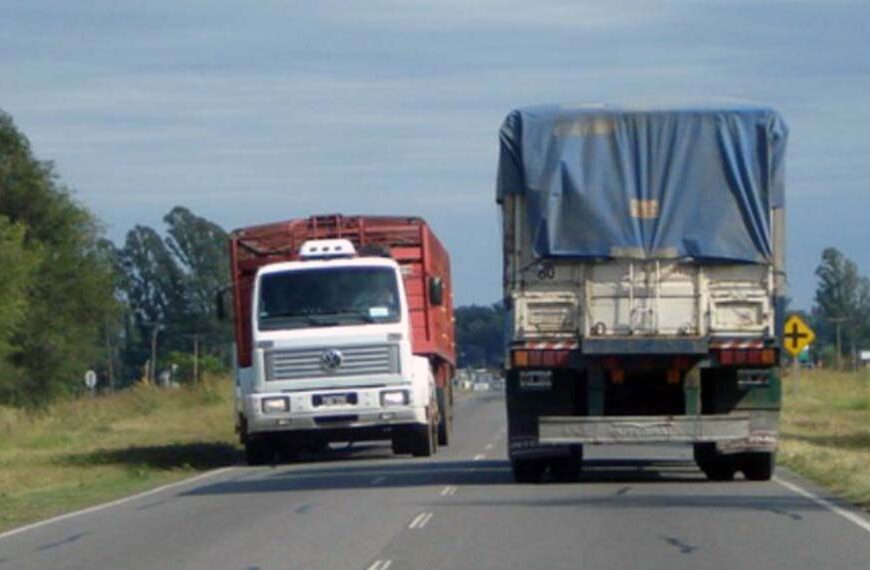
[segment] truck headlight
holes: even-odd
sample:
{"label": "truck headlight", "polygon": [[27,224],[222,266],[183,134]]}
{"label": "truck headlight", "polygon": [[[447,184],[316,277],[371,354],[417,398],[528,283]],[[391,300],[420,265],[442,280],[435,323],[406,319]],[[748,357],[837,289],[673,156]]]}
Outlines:
{"label": "truck headlight", "polygon": [[385,391],[381,393],[381,406],[383,407],[407,405],[410,401],[408,390],[396,390],[394,391]]}
{"label": "truck headlight", "polygon": [[268,397],[262,399],[261,404],[262,412],[266,414],[274,413],[287,412],[290,410],[289,397]]}

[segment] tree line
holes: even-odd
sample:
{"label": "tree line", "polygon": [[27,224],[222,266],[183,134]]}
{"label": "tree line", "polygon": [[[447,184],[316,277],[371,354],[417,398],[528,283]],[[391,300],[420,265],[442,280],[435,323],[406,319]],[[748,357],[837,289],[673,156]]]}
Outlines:
{"label": "tree line", "polygon": [[[225,370],[231,360],[232,325],[217,318],[214,295],[228,283],[227,232],[216,224],[178,205],[165,215],[163,233],[141,224],[129,230],[122,246],[105,239],[103,224],[65,187],[52,163],[37,159],[27,138],[17,129],[11,117],[0,110],[0,405],[35,406],[83,391],[83,373],[90,368],[98,372],[101,388],[120,388],[142,378],[155,379],[158,371],[173,369],[177,381],[193,381],[195,372]],[[817,353],[830,364],[836,361],[838,352],[844,362],[853,362],[856,351],[870,349],[870,280],[859,273],[857,265],[835,248],[825,249],[816,272],[819,281],[810,318],[818,337]],[[458,360],[461,367],[497,367],[503,365],[505,315],[501,303],[456,308]]]}
{"label": "tree line", "polygon": [[[192,380],[195,351],[198,372],[224,368],[229,361],[231,325],[217,320],[213,304],[214,292],[225,285],[228,275],[227,234],[220,226],[177,206],[165,216],[165,236],[145,225],[132,228],[120,248],[105,238],[103,225],[64,185],[51,162],[39,160],[8,114],[0,112],[0,405],[35,406],[82,391],[85,370],[94,369],[98,374],[101,387],[120,387],[164,369],[174,369],[178,380]],[[152,351],[159,356],[152,364]]]}

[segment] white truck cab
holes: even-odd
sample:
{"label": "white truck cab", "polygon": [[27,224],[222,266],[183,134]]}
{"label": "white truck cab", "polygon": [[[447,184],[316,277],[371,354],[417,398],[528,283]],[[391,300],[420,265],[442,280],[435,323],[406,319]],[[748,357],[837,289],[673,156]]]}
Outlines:
{"label": "white truck cab", "polygon": [[266,463],[281,449],[292,452],[325,447],[331,441],[392,439],[395,451],[426,455],[433,451],[432,427],[437,420],[434,378],[428,358],[413,355],[409,309],[400,266],[388,257],[358,257],[351,241],[341,239],[307,241],[300,249],[300,260],[264,265],[258,269],[253,286],[250,319],[252,339],[251,367],[236,367],[236,398],[237,426],[250,463]]}

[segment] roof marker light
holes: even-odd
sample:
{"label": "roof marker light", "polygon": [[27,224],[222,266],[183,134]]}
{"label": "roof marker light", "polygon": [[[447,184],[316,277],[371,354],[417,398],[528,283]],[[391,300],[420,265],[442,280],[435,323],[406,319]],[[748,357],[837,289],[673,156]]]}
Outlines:
{"label": "roof marker light", "polygon": [[354,257],[357,254],[352,242],[346,239],[328,239],[326,240],[311,240],[304,242],[300,250],[301,259]]}

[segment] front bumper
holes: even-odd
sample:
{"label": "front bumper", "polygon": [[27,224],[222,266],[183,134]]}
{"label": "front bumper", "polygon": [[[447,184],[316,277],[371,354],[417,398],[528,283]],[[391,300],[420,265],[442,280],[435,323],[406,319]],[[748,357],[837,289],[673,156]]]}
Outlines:
{"label": "front bumper", "polygon": [[[248,434],[274,432],[347,430],[356,428],[363,429],[401,425],[427,423],[426,408],[412,401],[406,405],[381,406],[381,392],[406,389],[412,394],[412,388],[404,386],[391,386],[387,388],[366,388],[315,390],[286,393],[281,392],[252,394],[245,396],[243,405]],[[340,405],[335,406],[315,405],[315,396],[320,396],[350,392],[356,395],[356,404]],[[290,401],[290,410],[286,412],[266,413],[262,412],[262,399],[287,396]]]}

